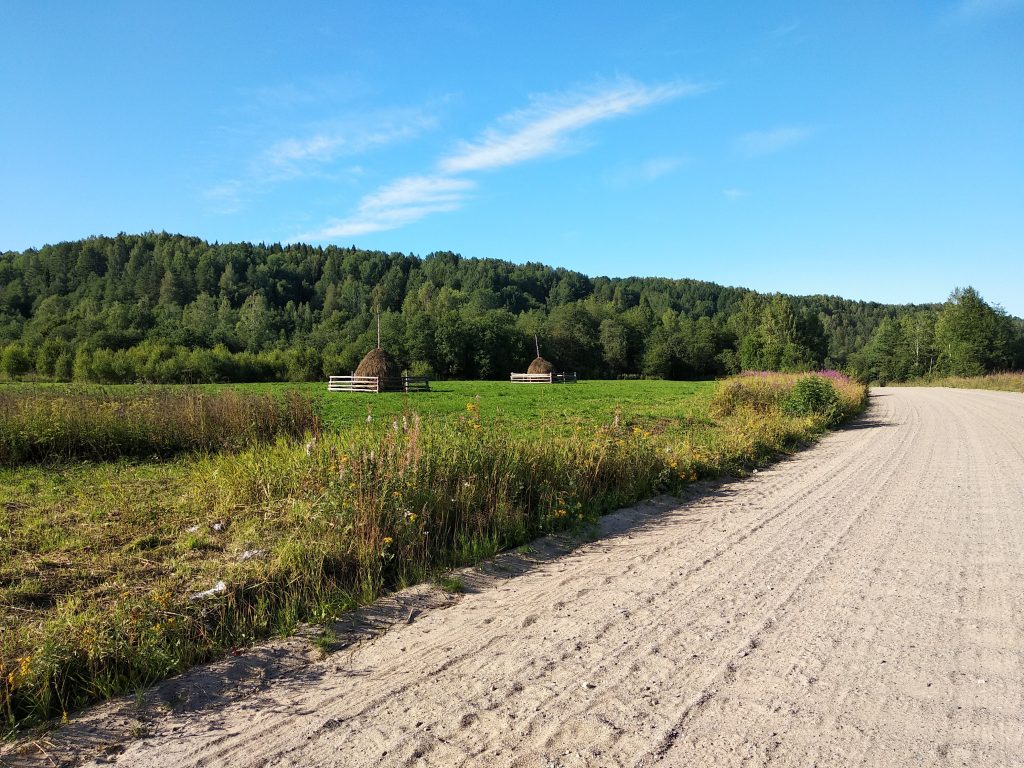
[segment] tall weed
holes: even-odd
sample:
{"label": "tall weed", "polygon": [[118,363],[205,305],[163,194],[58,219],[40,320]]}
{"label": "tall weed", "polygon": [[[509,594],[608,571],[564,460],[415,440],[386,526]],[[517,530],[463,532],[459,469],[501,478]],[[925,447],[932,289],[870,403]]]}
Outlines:
{"label": "tall weed", "polygon": [[246,394],[230,390],[210,392],[185,387],[113,389],[97,387],[19,387],[0,390],[0,464],[9,465],[31,462],[113,459],[123,457],[164,457],[186,451],[236,450],[281,436],[299,437],[319,427],[312,400],[292,390],[279,396]]}

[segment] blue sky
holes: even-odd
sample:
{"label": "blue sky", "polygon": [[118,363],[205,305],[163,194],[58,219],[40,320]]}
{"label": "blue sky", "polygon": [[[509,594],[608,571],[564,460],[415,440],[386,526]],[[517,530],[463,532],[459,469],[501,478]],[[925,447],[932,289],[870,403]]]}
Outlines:
{"label": "blue sky", "polygon": [[674,2],[615,3],[487,2],[164,3],[0,2],[0,251],[92,235],[163,229],[223,241],[334,243],[422,254],[449,249],[470,256],[539,261],[596,274],[692,277],[767,291],[825,293],[890,302],[943,300],[955,285],[973,284],[989,299],[1024,317],[1024,0],[824,3]]}

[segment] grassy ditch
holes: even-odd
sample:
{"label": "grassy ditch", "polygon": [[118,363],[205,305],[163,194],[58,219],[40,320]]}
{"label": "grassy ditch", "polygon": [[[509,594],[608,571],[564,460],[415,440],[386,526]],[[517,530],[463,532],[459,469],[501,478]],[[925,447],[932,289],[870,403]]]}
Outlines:
{"label": "grassy ditch", "polygon": [[1004,372],[972,377],[939,377],[913,380],[898,384],[893,382],[892,386],[918,386],[978,389],[1019,392],[1024,393],[1024,372]]}
{"label": "grassy ditch", "polygon": [[410,411],[315,437],[283,438],[235,452],[136,464],[121,462],[53,468],[32,466],[0,470],[0,719],[9,735],[109,696],[131,691],[258,638],[290,632],[301,621],[325,622],[390,590],[433,577],[450,567],[472,563],[545,533],[586,525],[602,513],[658,493],[672,492],[701,477],[740,472],[808,440],[864,406],[865,388],[850,382],[803,376],[751,376],[725,381],[681,423],[609,411],[600,423],[535,423],[527,430],[483,414],[480,400],[463,400],[460,413],[429,419]]}

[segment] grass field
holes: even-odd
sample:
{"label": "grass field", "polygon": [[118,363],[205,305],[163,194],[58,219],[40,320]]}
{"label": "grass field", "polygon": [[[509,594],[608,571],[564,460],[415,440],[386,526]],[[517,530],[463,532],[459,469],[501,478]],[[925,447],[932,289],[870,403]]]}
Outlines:
{"label": "grass field", "polygon": [[[407,412],[416,411],[423,419],[446,418],[465,414],[467,402],[478,404],[480,417],[491,425],[513,428],[517,431],[569,433],[578,426],[594,426],[613,422],[617,410],[622,420],[648,427],[674,428],[686,425],[691,418],[706,418],[708,404],[716,389],[716,381],[682,382],[650,380],[646,381],[584,381],[570,385],[515,385],[501,381],[444,381],[431,383],[431,392],[410,394],[329,393],[321,383],[287,385],[275,384],[229,385],[234,390],[259,394],[291,388],[308,395],[315,401],[326,426],[338,429],[363,425],[369,415],[376,421],[389,422]],[[222,385],[206,385],[213,390],[222,389]]]}
{"label": "grass field", "polygon": [[[536,386],[486,382],[440,382],[430,394],[328,394],[322,384],[296,387],[316,404],[320,425],[302,438],[285,429],[276,440],[234,442],[213,453],[206,447],[165,458],[103,461],[38,461],[0,468],[0,722],[9,734],[108,696],[131,691],[237,646],[293,630],[299,621],[327,621],[387,590],[442,575],[447,568],[476,561],[549,531],[584,526],[604,512],[711,475],[743,471],[822,432],[834,415],[847,416],[863,407],[864,388],[851,384],[838,385],[841,412],[794,411],[786,404],[800,377],[760,377],[732,383],[639,381]],[[229,390],[276,413],[280,399],[295,398],[296,386],[252,385],[203,388],[214,398]],[[155,399],[146,387],[117,387],[107,397]]]}

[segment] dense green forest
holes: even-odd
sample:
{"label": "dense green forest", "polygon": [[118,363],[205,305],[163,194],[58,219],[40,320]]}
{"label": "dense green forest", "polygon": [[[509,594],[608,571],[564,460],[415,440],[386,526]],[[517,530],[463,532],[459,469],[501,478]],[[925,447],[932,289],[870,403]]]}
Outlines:
{"label": "dense green forest", "polygon": [[0,255],[0,370],[5,376],[101,382],[178,382],[322,379],[326,374],[351,372],[376,339],[375,307],[380,309],[383,345],[412,373],[444,378],[506,378],[511,371],[524,369],[533,355],[533,335],[540,337],[542,353],[560,369],[595,379],[639,375],[679,379],[710,377],[749,369],[804,370],[825,367],[847,370],[867,380],[897,380],[931,373],[968,374],[1024,366],[1024,323],[985,303],[972,289],[956,290],[944,305],[888,305],[824,296],[769,295],[695,280],[593,277],[540,264],[464,258],[446,251],[422,257],[352,248],[208,243],[200,239],[163,233],[93,238]]}

